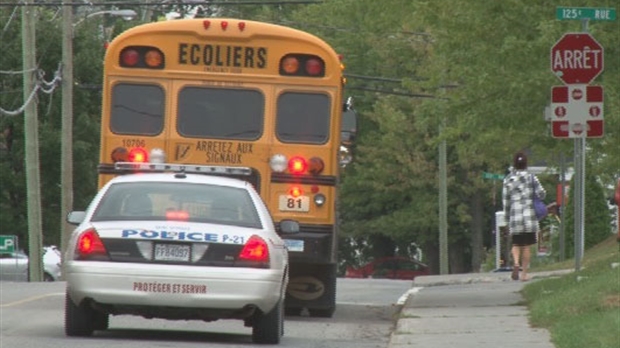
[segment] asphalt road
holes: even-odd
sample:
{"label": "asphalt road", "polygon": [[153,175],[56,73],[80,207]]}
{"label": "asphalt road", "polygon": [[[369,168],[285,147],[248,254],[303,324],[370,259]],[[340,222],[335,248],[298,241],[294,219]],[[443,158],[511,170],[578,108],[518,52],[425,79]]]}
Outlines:
{"label": "asphalt road", "polygon": [[[250,328],[244,327],[242,321],[224,320],[215,322],[148,320],[140,317],[126,316],[111,317],[109,331],[96,332],[92,338],[70,338],[65,336],[63,324],[65,282],[43,283],[0,282],[0,348],[62,348],[127,347],[138,348],[171,347],[178,348],[207,346],[212,347],[235,348],[252,346]],[[395,317],[398,312],[405,293],[411,288],[412,281],[369,279],[339,279],[337,297],[337,311],[332,319],[307,317],[285,317],[285,334],[279,347],[314,348],[384,348],[388,345],[389,336],[395,324]]]}

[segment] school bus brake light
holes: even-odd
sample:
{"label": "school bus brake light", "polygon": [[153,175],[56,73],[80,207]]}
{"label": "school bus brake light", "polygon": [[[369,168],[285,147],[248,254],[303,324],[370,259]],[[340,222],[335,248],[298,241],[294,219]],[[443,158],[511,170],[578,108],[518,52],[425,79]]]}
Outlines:
{"label": "school bus brake light", "polygon": [[303,157],[297,156],[296,157],[292,157],[289,161],[289,171],[293,174],[303,174],[307,169],[308,165],[306,161]]}

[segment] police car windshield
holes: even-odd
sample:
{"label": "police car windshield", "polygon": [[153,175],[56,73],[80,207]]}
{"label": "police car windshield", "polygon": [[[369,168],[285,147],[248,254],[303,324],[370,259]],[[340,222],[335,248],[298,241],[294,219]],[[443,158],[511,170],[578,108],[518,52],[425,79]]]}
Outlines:
{"label": "police car windshield", "polygon": [[245,189],[205,184],[158,182],[133,182],[131,183],[118,183],[111,185],[102,198],[92,217],[91,221],[120,221],[137,220],[160,221],[174,220],[231,225],[254,228],[262,228],[261,222],[250,195]]}

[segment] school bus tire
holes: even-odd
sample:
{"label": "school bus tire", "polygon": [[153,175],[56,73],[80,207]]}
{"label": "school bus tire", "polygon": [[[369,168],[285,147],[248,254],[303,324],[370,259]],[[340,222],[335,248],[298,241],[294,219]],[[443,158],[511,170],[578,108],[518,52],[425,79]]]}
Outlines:
{"label": "school bus tire", "polygon": [[326,282],[326,290],[327,300],[329,304],[327,308],[308,308],[309,315],[312,317],[327,318],[332,318],[336,308],[336,277]]}

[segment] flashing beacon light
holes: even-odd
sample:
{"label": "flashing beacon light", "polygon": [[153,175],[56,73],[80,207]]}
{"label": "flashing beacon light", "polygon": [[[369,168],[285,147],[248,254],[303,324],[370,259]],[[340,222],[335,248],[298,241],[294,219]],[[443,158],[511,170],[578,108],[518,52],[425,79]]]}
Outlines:
{"label": "flashing beacon light", "polygon": [[307,169],[308,168],[308,164],[304,158],[300,156],[295,156],[295,157],[290,158],[288,166],[289,170],[292,174],[300,174],[304,173]]}
{"label": "flashing beacon light", "polygon": [[132,148],[129,152],[128,158],[129,162],[142,163],[148,162],[148,155],[145,149],[141,148]]}

